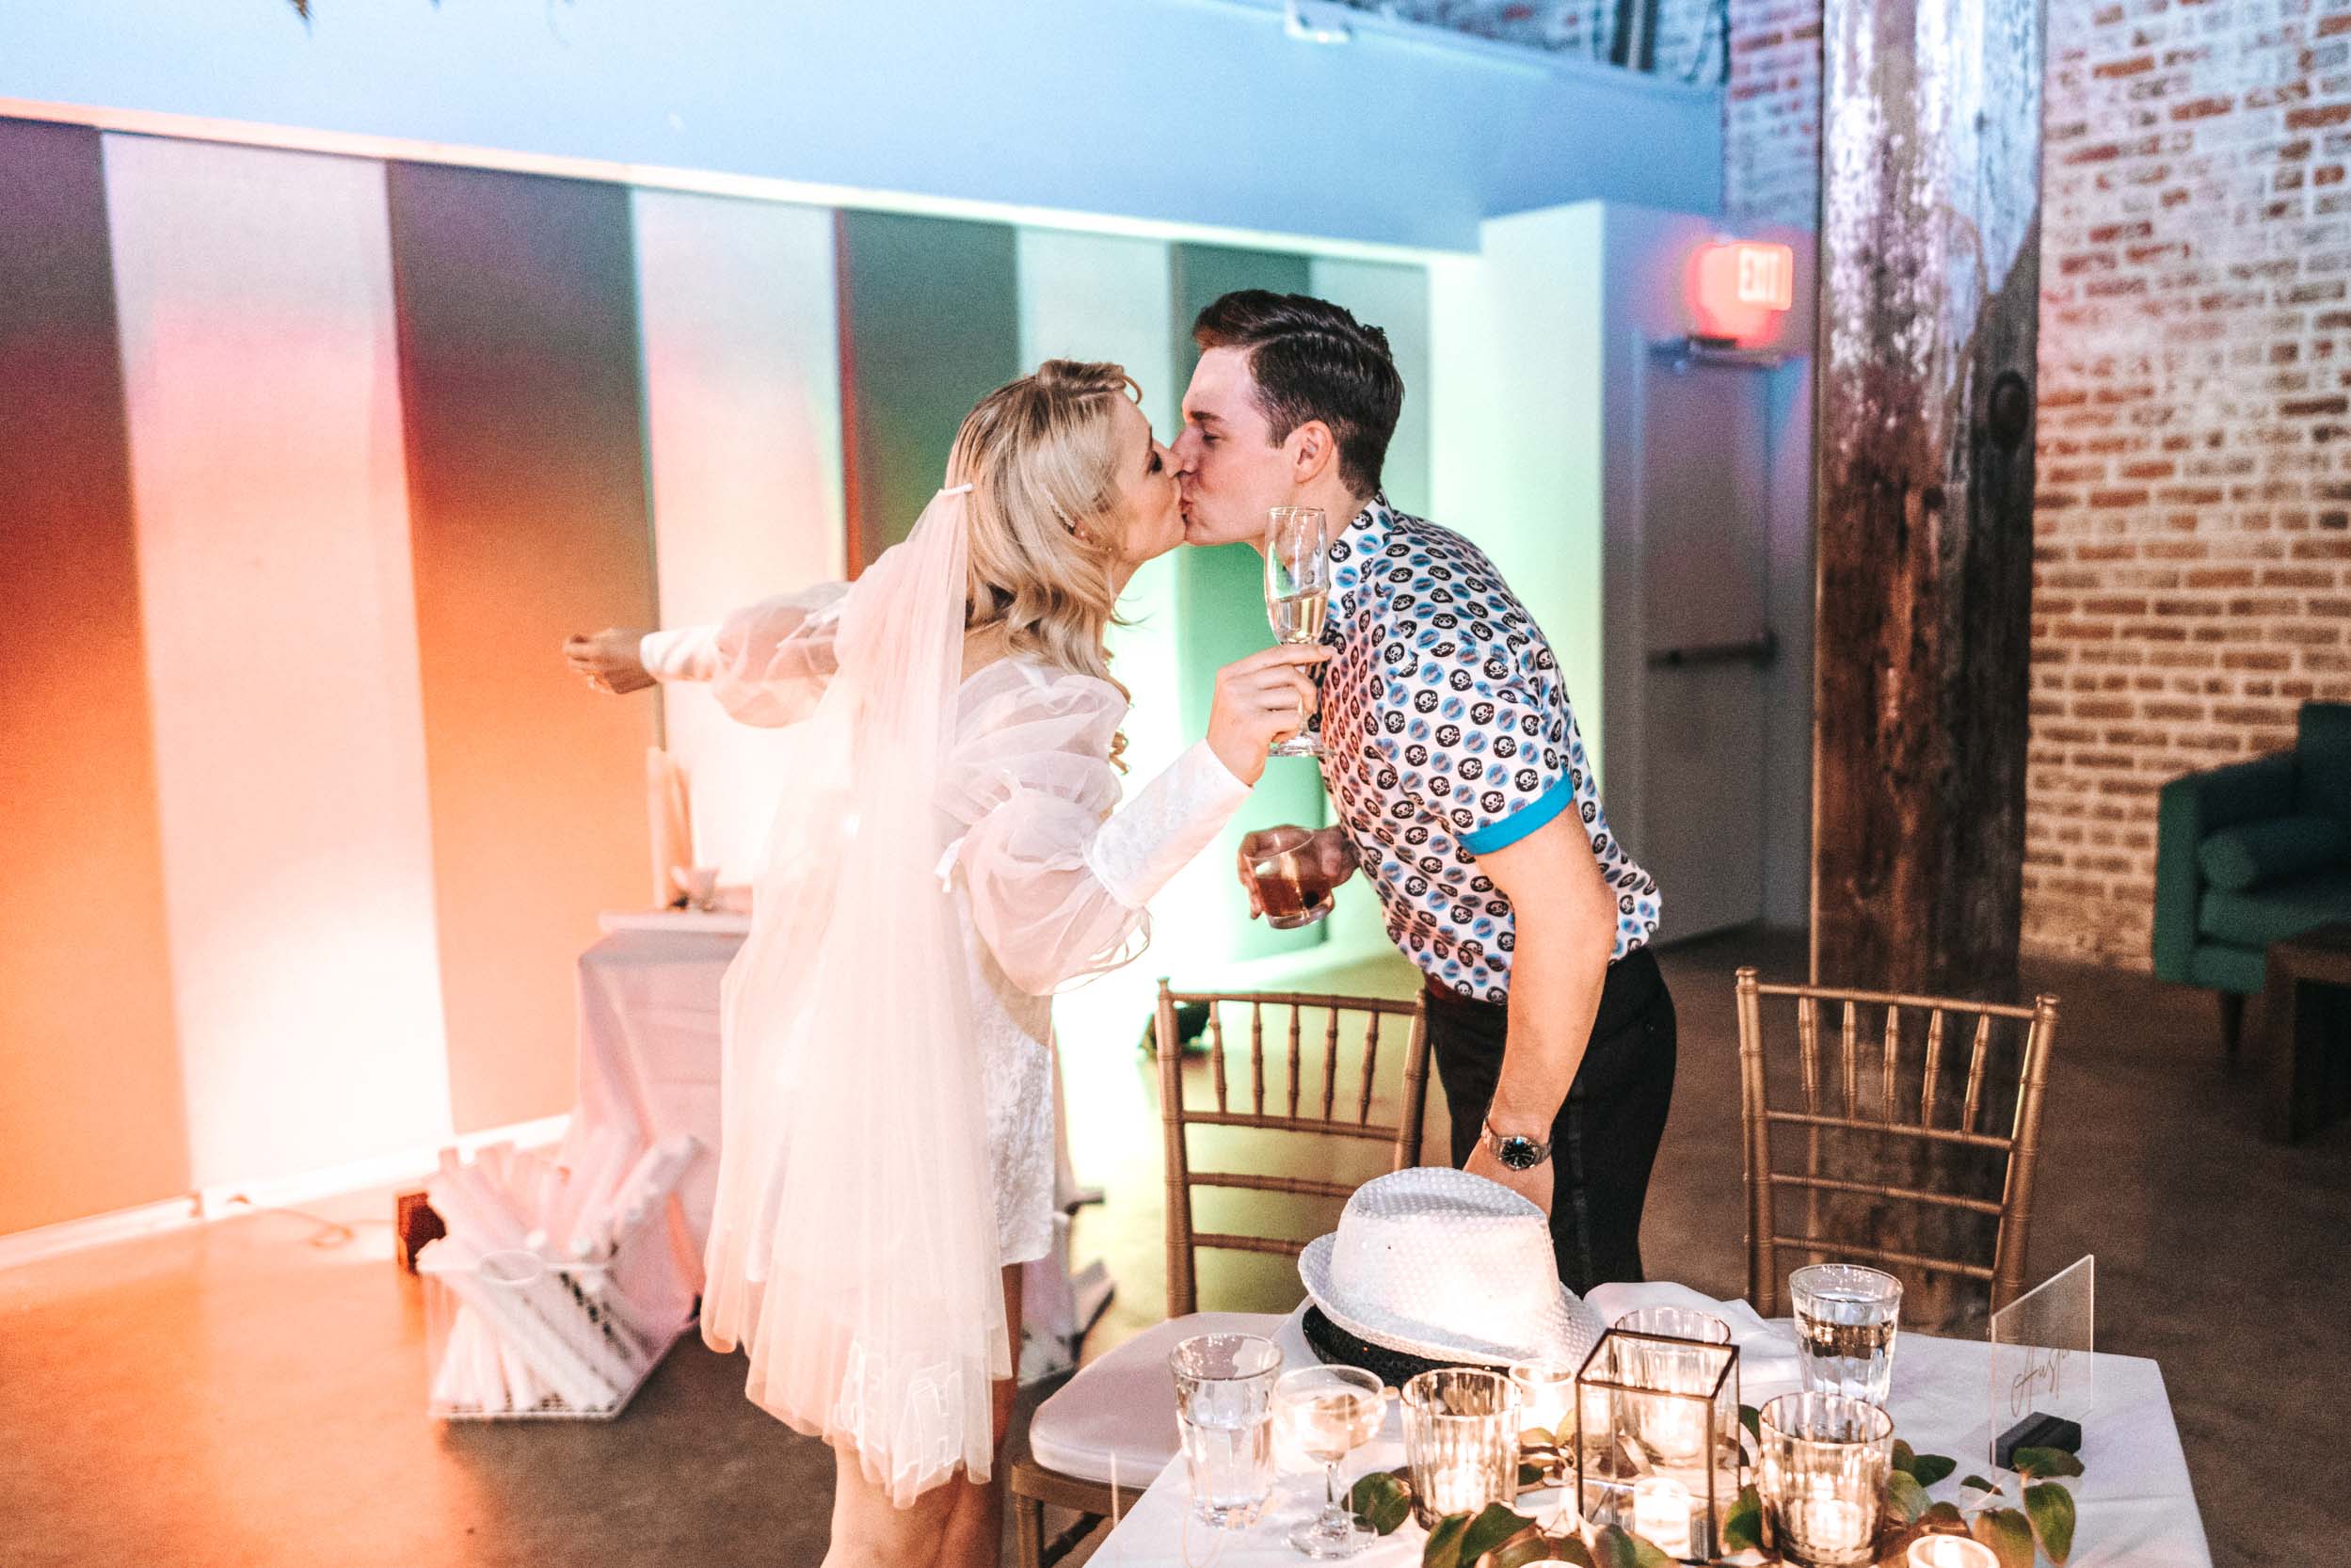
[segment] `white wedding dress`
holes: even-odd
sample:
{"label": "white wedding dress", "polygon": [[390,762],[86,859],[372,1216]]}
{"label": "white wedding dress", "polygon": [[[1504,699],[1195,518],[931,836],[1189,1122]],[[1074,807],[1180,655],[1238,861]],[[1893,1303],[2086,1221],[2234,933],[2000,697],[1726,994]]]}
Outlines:
{"label": "white wedding dress", "polygon": [[[1202,743],[1120,805],[1123,782],[1108,758],[1128,703],[1112,683],[1015,656],[984,666],[961,681],[936,766],[925,856],[962,939],[962,1017],[952,1031],[976,1057],[977,1116],[982,1122],[997,1263],[1019,1264],[1049,1254],[1056,1185],[1051,993],[1131,960],[1148,938],[1147,901],[1223,828],[1249,792]],[[738,611],[723,625],[648,634],[640,648],[646,669],[659,680],[705,681],[735,718],[761,725],[795,724],[814,712],[837,668],[834,647],[843,587],[836,584]],[[722,1167],[720,1224],[712,1230],[704,1326],[715,1344],[755,1341],[764,1282],[792,1271],[768,1254],[773,1214],[738,1196],[736,1224],[727,1224],[728,1193],[769,1183],[767,1173],[744,1169],[746,1160],[789,1161],[760,1132],[763,1098],[729,1079]],[[840,1117],[872,1123],[877,1159],[922,1159],[922,1150],[890,1147],[892,1084],[870,1082],[858,1102],[826,1109]],[[812,1425],[804,1409],[761,1398],[760,1346],[754,1342],[753,1398],[805,1431]],[[808,925],[772,936],[769,952],[806,952],[824,934]],[[788,1052],[857,1049],[854,1040],[795,1041]],[[776,832],[806,832],[788,792]],[[872,985],[891,984],[891,954],[872,954]],[[789,877],[775,885],[789,898],[798,891]],[[755,910],[755,930],[778,912]],[[755,942],[737,965],[757,961]],[[857,1426],[845,1416],[824,1430]]]}

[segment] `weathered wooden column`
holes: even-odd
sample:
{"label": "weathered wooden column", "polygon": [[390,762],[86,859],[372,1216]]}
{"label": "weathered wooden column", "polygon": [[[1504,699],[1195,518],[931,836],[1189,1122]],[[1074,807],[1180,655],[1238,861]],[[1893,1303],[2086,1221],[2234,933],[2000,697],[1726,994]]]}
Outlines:
{"label": "weathered wooden column", "polygon": [[[1812,969],[1819,984],[2009,1000],[2017,991],[2025,792],[2043,48],[2042,0],[1825,0],[1816,466],[1817,600]],[[1819,1145],[1820,1174],[1896,1189],[1932,1188],[1996,1199],[1997,1176],[1966,1148],[1834,1132]],[[1829,1193],[1818,1207],[1825,1232],[1863,1238],[1889,1252],[1947,1256],[1989,1248],[1979,1217],[1903,1201]],[[1927,1326],[1959,1324],[1983,1309],[1982,1295],[1950,1275],[1907,1271],[1905,1320]],[[1956,1080],[1938,1098],[1959,1104]]]}
{"label": "weathered wooden column", "polygon": [[1812,972],[1823,984],[2007,999],[2014,995],[2021,915],[2032,517],[2043,45],[2041,0],[1825,0],[1816,472],[1818,574]]}

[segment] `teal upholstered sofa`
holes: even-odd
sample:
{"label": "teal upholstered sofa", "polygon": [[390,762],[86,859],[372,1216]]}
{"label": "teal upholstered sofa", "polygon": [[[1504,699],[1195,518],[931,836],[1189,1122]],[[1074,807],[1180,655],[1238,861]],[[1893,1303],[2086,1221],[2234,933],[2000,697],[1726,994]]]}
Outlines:
{"label": "teal upholstered sofa", "polygon": [[2295,750],[2182,776],[2166,784],[2160,792],[2152,956],[2157,977],[2219,991],[2228,1049],[2235,1051],[2245,997],[2263,989],[2266,946],[2335,920],[2351,920],[2351,705],[2312,702],[2299,712]]}

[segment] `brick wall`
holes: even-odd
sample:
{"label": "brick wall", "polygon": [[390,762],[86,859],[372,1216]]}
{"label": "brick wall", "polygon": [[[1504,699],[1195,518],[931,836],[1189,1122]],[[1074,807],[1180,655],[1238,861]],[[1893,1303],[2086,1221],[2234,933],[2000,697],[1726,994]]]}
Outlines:
{"label": "brick wall", "polygon": [[[2049,9],[2036,571],[2024,930],[2027,947],[2146,968],[2152,897],[2155,791],[2167,777],[2289,745],[2300,700],[2351,696],[2351,0],[2052,0]],[[1810,214],[1816,177],[1817,74],[1814,0],[1733,0],[1733,81],[1726,115],[1726,200],[1733,212],[1784,220]]]}

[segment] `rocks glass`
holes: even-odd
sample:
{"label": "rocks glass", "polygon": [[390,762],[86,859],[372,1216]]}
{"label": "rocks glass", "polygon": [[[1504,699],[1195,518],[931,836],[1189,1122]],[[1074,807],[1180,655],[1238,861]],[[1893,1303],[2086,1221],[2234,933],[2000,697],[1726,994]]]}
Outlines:
{"label": "rocks glass", "polygon": [[1195,1517],[1219,1528],[1242,1528],[1257,1519],[1271,1495],[1275,1476],[1272,1448],[1274,1387],[1282,1368],[1282,1352],[1270,1340],[1257,1336],[1224,1334],[1191,1337],[1176,1344],[1169,1358],[1176,1393],[1176,1416]]}
{"label": "rocks glass", "polygon": [[1805,1390],[1836,1393],[1883,1405],[1889,1394],[1902,1289],[1901,1282],[1890,1273],[1859,1265],[1827,1264],[1801,1268],[1790,1274],[1789,1283]]}
{"label": "rocks glass", "polygon": [[1834,1393],[1804,1392],[1782,1395],[1761,1407],[1758,1487],[1770,1536],[1784,1558],[1808,1568],[1856,1568],[1874,1561],[1883,1490],[1892,1465],[1894,1429],[1891,1417],[1876,1403]]}
{"label": "rocks glass", "polygon": [[1515,1501],[1519,1459],[1520,1400],[1517,1389],[1506,1374],[1489,1370],[1456,1368],[1427,1371],[1408,1381],[1401,1392],[1404,1446],[1412,1481],[1414,1514],[1423,1528],[1432,1528],[1447,1514],[1480,1512],[1489,1503]]}

